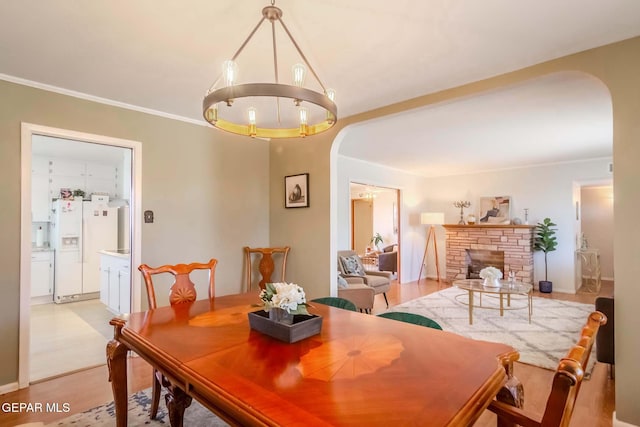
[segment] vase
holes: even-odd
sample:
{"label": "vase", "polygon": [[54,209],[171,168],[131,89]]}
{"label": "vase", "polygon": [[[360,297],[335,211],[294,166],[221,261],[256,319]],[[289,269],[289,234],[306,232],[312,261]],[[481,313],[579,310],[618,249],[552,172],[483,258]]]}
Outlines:
{"label": "vase", "polygon": [[486,278],[485,278],[483,282],[483,286],[489,288],[497,288],[501,287],[501,284],[500,279],[494,278],[496,279]]}
{"label": "vase", "polygon": [[287,310],[280,308],[274,307],[269,309],[269,319],[273,321],[285,324],[292,324],[293,320],[293,314],[288,312]]}

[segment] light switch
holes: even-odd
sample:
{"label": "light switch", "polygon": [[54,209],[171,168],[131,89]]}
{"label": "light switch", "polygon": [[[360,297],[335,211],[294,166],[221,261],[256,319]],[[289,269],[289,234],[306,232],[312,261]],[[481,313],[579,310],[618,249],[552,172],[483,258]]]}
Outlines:
{"label": "light switch", "polygon": [[144,222],[147,223],[153,223],[154,219],[154,215],[153,211],[149,210],[148,210],[144,212]]}

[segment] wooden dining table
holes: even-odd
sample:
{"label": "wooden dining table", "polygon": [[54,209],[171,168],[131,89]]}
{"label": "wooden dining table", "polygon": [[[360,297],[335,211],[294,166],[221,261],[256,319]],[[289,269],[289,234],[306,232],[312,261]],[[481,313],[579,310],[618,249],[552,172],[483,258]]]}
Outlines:
{"label": "wooden dining table", "polygon": [[114,338],[107,346],[107,358],[114,396],[117,426],[127,426],[127,357],[130,349],[165,375],[169,392],[167,401],[172,426],[182,426],[182,416],[193,398],[232,425],[299,426],[358,425],[404,425],[459,426],[470,425],[477,419],[506,382],[506,369],[520,356],[513,348],[506,345],[469,339],[452,333],[313,303],[308,312],[323,317],[321,333],[294,343],[282,342],[251,329],[248,320],[248,312],[256,311],[257,293],[247,293],[185,303],[132,314],[126,320],[113,318]]}

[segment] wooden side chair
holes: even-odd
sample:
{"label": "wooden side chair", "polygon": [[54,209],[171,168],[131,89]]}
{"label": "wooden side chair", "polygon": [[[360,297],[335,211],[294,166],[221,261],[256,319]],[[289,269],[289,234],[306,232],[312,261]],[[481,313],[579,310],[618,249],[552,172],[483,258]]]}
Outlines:
{"label": "wooden side chair", "polygon": [[[173,305],[195,301],[197,296],[194,284],[191,280],[190,275],[194,270],[208,270],[208,296],[210,300],[215,297],[215,270],[218,260],[212,259],[206,263],[176,264],[178,265],[165,265],[155,268],[150,267],[144,263],[137,268],[142,274],[146,287],[147,292],[149,309],[151,310],[157,308],[156,294],[152,276],[164,273],[168,273],[174,275],[174,282],[170,288],[169,301],[169,305]],[[171,387],[169,381],[158,371],[154,368],[153,375],[152,398],[152,404],[150,412],[150,418],[155,420],[157,413],[162,386]],[[169,402],[174,397],[172,392],[171,397],[167,394],[167,407],[175,406],[176,402]],[[181,410],[183,411],[190,403],[190,397],[188,401]]]}
{"label": "wooden side chair", "polygon": [[260,254],[261,256],[258,268],[261,276],[261,279],[258,284],[261,289],[265,289],[266,283],[270,283],[273,282],[272,275],[275,269],[274,258],[273,259],[274,254],[281,254],[281,274],[279,282],[285,282],[286,265],[287,257],[290,249],[289,245],[284,247],[264,248],[256,248],[244,247],[246,275],[246,290],[250,292],[252,285],[252,254]]}
{"label": "wooden side chair", "polygon": [[584,374],[584,367],[587,365],[598,329],[607,322],[606,316],[598,310],[590,314],[585,325],[582,330],[580,338],[576,345],[571,348],[565,357],[560,361],[555,373],[552,386],[542,418],[524,410],[496,400],[492,401],[488,409],[498,415],[497,423],[498,427],[514,426],[519,425],[525,427],[568,427]]}

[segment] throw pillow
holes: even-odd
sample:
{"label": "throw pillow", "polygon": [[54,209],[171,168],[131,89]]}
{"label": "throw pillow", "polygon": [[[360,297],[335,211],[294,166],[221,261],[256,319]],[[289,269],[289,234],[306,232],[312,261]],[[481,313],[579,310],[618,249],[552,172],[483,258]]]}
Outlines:
{"label": "throw pillow", "polygon": [[338,276],[337,283],[338,288],[348,288],[348,283],[338,272]]}
{"label": "throw pillow", "polygon": [[357,255],[353,255],[348,257],[340,257],[342,262],[343,268],[346,274],[351,275],[365,276],[364,270],[361,266],[360,262]]}

